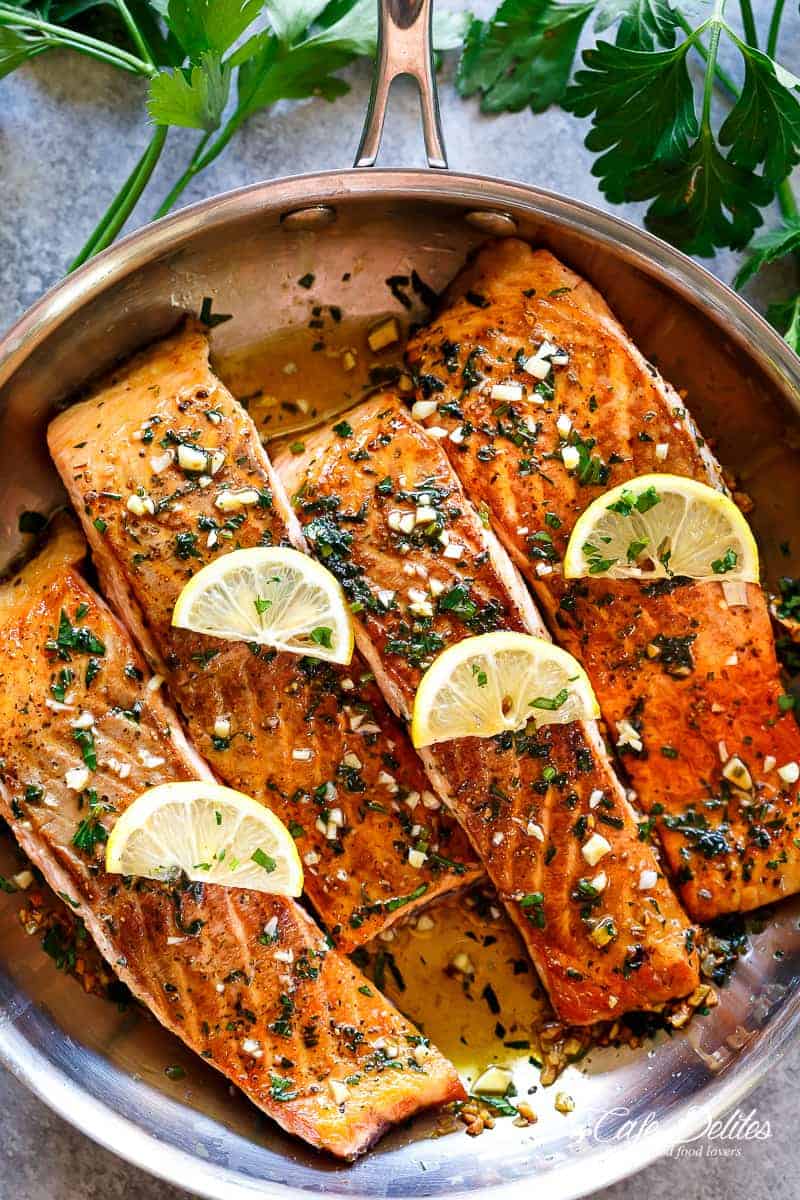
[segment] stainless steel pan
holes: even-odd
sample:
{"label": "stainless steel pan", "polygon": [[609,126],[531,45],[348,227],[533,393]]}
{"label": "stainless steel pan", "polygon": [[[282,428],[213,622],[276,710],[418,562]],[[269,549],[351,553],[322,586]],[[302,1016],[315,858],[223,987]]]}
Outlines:
{"label": "stainless steel pan", "polygon": [[[44,428],[53,409],[99,371],[172,327],[182,311],[196,312],[205,296],[235,318],[214,331],[214,352],[224,356],[281,329],[290,332],[308,319],[308,296],[292,285],[307,270],[316,274],[315,300],[346,305],[349,316],[366,323],[391,308],[384,279],[413,267],[436,289],[450,279],[470,249],[490,234],[517,234],[549,246],[600,287],[647,355],[687,394],[700,423],[756,502],[754,517],[770,576],[792,569],[777,547],[786,538],[798,545],[800,362],[757,314],[702,268],[658,240],[611,216],[545,191],[494,179],[435,171],[364,170],[293,177],[229,193],[185,210],[120,242],[49,293],[0,341],[0,538],[6,560],[19,546],[18,513],[49,504],[62,494],[45,449]],[[48,1104],[94,1139],[153,1173],[208,1197],[301,1196],[322,1191],[352,1197],[520,1196],[531,1186],[541,1198],[581,1196],[637,1169],[741,1099],[774,1063],[800,1024],[800,902],[782,905],[737,970],[720,1006],[683,1036],[633,1052],[598,1051],[561,1081],[578,1105],[569,1119],[555,1112],[549,1095],[535,1103],[541,1122],[525,1132],[504,1121],[477,1143],[460,1134],[425,1140],[431,1121],[396,1131],[365,1159],[350,1167],[337,1166],[285,1138],[149,1020],[79,994],[73,981],[60,976],[18,924],[12,898],[0,895],[0,1060]],[[408,70],[420,81],[429,162],[444,166],[428,53],[429,0],[382,0],[384,33],[370,114],[358,159],[363,166],[375,161],[390,77]],[[164,1077],[164,1065],[183,1061],[189,1081],[178,1086]],[[353,276],[343,301],[340,279],[348,270]]]}

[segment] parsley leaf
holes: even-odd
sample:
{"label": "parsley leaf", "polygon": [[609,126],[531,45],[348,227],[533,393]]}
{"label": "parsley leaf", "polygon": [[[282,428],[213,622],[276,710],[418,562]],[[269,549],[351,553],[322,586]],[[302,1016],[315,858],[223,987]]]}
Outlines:
{"label": "parsley leaf", "polygon": [[678,13],[670,5],[668,0],[601,0],[594,28],[599,33],[609,28],[615,21],[620,20],[616,38],[617,45],[632,49],[653,50],[658,46],[669,47],[674,45]]}
{"label": "parsley leaf", "polygon": [[759,176],[725,158],[720,151],[710,131],[704,131],[679,164],[656,164],[638,173],[631,183],[628,197],[637,200],[656,197],[646,216],[646,225],[653,232],[689,253],[704,256],[712,255],[716,247],[724,246],[739,249],[745,246],[762,220],[758,207],[768,203],[772,194],[769,184]]}
{"label": "parsley leaf", "polygon": [[669,47],[674,46],[678,15],[667,0],[504,0],[490,21],[471,20],[457,77],[457,86],[463,97],[482,92],[481,109],[486,112],[518,111],[529,105],[534,112],[543,111],[548,105],[563,99],[573,65],[579,39],[589,16],[595,12],[595,29],[601,33],[619,21],[616,44],[629,49],[652,50],[658,45]]}
{"label": "parsley leaf", "polygon": [[46,37],[23,33],[22,31],[11,28],[0,27],[0,79],[14,71],[30,59],[51,48],[51,44]]}
{"label": "parsley leaf", "polygon": [[785,301],[777,302],[768,307],[767,316],[770,322],[784,337],[787,342],[796,353],[800,355],[800,292],[797,295]]}
{"label": "parsley leaf", "polygon": [[587,148],[603,154],[593,167],[593,174],[600,176],[602,190],[612,202],[621,202],[628,198],[631,179],[643,163],[680,162],[698,131],[693,88],[686,64],[688,49],[686,41],[674,49],[650,52],[634,51],[603,42],[583,54],[585,69],[578,72],[565,98],[564,107],[575,115],[593,118],[593,127],[586,139]]}
{"label": "parsley leaf", "polygon": [[[793,77],[764,55],[739,40],[716,11],[677,46],[664,50],[641,51],[603,42],[583,54],[585,69],[578,72],[563,105],[576,115],[593,118],[586,144],[590,150],[604,152],[593,169],[610,201],[653,200],[644,220],[648,228],[691,254],[711,255],[717,247],[743,248],[761,222],[759,208],[771,201],[775,182],[800,155],[800,104],[790,91]],[[745,60],[745,81],[738,100],[717,134],[711,120],[712,82],[722,34],[731,39]],[[701,111],[697,112],[694,87],[686,66],[690,49],[703,49],[701,34],[710,33]],[[754,171],[763,162],[764,174]]]}
{"label": "parsley leaf", "polygon": [[331,0],[318,21],[318,31],[305,43],[319,46],[324,45],[337,45],[348,50],[353,55],[374,55],[377,46],[378,28],[377,6],[370,0]]}
{"label": "parsley leaf", "polygon": [[578,41],[584,25],[594,6],[594,2],[559,3],[554,0],[503,0],[493,19],[487,22],[474,19],[469,28],[457,77],[457,87],[463,97],[481,92],[481,108],[483,112],[519,111],[528,106],[535,112],[540,112],[563,96],[572,67]]}
{"label": "parsley leaf", "polygon": [[[776,229],[765,232],[754,239],[750,247],[750,255],[734,278],[734,286],[739,290],[763,267],[789,255],[800,256],[800,215],[789,215]],[[800,354],[800,293],[769,305],[767,312],[768,319],[796,353]]]}
{"label": "parsley leaf", "polygon": [[[296,7],[287,0],[274,0],[269,6],[274,32],[262,39],[256,50],[241,67],[238,76],[238,105],[231,120],[237,123],[280,99],[302,99],[317,94],[330,102],[350,90],[348,84],[334,74],[360,55],[374,53],[377,37],[377,7],[369,0],[333,0],[322,10],[316,31],[311,30],[305,39],[287,44],[286,37],[296,38],[295,23],[288,13]],[[312,0],[302,0],[301,7],[310,12]]]}
{"label": "parsley leaf", "polygon": [[329,0],[266,0],[265,6],[271,27],[277,38],[287,43],[292,43],[311,25],[318,19],[327,6]]}
{"label": "parsley leaf", "polygon": [[151,82],[147,105],[151,120],[158,125],[171,125],[201,129],[211,133],[218,128],[228,99],[231,79],[231,67],[222,64],[218,55],[210,50],[201,54],[198,63],[188,72],[177,70],[171,74],[162,71]]}
{"label": "parsley leaf", "polygon": [[733,285],[740,290],[748,280],[764,266],[792,253],[800,253],[800,215],[787,219],[775,229],[761,234],[754,239],[750,247],[750,255],[736,275]]}
{"label": "parsley leaf", "polygon": [[722,146],[730,146],[729,162],[750,170],[763,163],[764,178],[778,185],[800,160],[800,100],[793,92],[800,84],[800,80],[763,53],[734,38],[745,60],[745,76],[741,94],[719,131],[719,141]]}
{"label": "parsley leaf", "polygon": [[222,55],[233,46],[257,17],[261,9],[261,0],[169,0],[166,10],[162,10],[167,23],[191,62],[199,62],[206,53],[210,52]]}

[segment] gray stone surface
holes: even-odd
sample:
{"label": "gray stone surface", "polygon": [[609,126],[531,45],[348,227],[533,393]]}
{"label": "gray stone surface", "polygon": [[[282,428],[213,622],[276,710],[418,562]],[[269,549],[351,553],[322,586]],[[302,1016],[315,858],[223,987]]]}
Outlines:
{"label": "gray stone surface", "polygon": [[[138,156],[146,137],[141,83],[96,64],[53,55],[0,82],[0,330],[5,328],[62,274]],[[152,1179],[103,1150],[56,1117],[9,1076],[0,1071],[0,1200],[180,1200],[186,1194]],[[788,1200],[799,1194],[800,1151],[794,1129],[800,1072],[800,1046],[748,1101],[771,1126],[771,1139],[735,1145],[736,1156],[664,1160],[603,1194],[610,1200],[669,1200],[676,1195],[707,1200],[742,1194],[753,1200]],[[444,68],[442,106],[451,167],[527,181],[604,206],[590,171],[591,159],[582,144],[582,124],[556,110],[534,118],[529,113],[493,118],[479,116],[476,105],[459,101],[450,85],[451,66]],[[352,93],[332,106],[319,101],[280,106],[251,120],[218,162],[185,194],[187,202],[262,178],[347,165],[355,152],[368,86],[368,71],[360,67],[351,71]],[[382,156],[383,165],[422,165],[414,92],[398,87]],[[171,134],[151,195],[132,225],[145,219],[183,167],[192,145],[191,134]],[[789,269],[775,268],[749,294],[757,304],[779,296],[792,285]],[[800,62],[800,24],[793,4],[780,57],[796,71]],[[726,281],[733,277],[739,256],[723,252],[710,265]],[[640,208],[628,205],[623,215],[640,221]],[[768,13],[767,5],[756,2],[757,14]]]}

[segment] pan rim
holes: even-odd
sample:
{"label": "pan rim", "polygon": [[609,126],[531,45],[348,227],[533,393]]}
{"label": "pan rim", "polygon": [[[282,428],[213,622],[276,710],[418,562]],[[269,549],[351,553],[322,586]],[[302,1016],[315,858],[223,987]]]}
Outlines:
{"label": "pan rim", "polygon": [[[0,389],[48,336],[90,300],[157,257],[174,251],[198,233],[263,212],[284,212],[321,203],[333,204],[380,197],[470,205],[476,209],[522,211],[540,215],[615,250],[645,273],[683,297],[736,341],[751,360],[771,377],[793,405],[800,408],[800,360],[777,333],[742,297],[689,257],[624,219],[556,192],[481,174],[387,168],[308,173],[242,187],[194,204],[132,233],[50,289],[0,337]],[[309,1191],[288,1183],[261,1180],[209,1162],[162,1141],[82,1087],[32,1047],[18,1027],[21,1016],[0,1022],[0,1062],[55,1112],[102,1146],[160,1179],[190,1189],[210,1200],[251,1200],[256,1193],[280,1200],[303,1200]],[[681,1110],[666,1119],[653,1136],[623,1147],[613,1145],[591,1156],[591,1181],[586,1162],[567,1163],[538,1182],[544,1199],[575,1200],[639,1171],[681,1141],[696,1135],[710,1118],[718,1118],[744,1098],[779,1060],[800,1024],[800,989],[761,1034],[755,1047],[741,1055],[727,1073],[706,1086],[712,1097],[693,1107],[688,1097]],[[450,1194],[454,1200],[481,1195],[500,1200],[518,1200],[528,1182],[522,1179]]]}

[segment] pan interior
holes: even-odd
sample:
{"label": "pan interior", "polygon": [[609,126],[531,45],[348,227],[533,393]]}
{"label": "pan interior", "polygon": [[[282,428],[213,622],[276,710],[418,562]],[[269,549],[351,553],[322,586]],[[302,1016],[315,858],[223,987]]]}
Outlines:
{"label": "pan interior", "polygon": [[[0,897],[0,1057],[85,1132],[176,1183],[213,1197],[325,1191],[355,1197],[407,1197],[522,1189],[534,1174],[539,1195],[566,1197],[585,1193],[647,1162],[722,1101],[732,1103],[797,1023],[800,967],[800,899],[778,907],[738,966],[717,1010],[693,1022],[688,1033],[631,1051],[597,1050],[531,1101],[540,1122],[526,1130],[506,1120],[475,1142],[459,1133],[433,1138],[434,1117],[391,1133],[370,1155],[351,1167],[337,1166],[278,1133],[250,1105],[145,1016],[78,993],[76,983],[58,972],[18,921],[19,896]],[[438,197],[381,185],[338,196],[335,182],[325,178],[305,185],[307,201],[332,203],[336,220],[317,230],[298,229],[280,219],[290,205],[271,188],[250,192],[223,217],[205,210],[179,218],[150,242],[147,254],[125,253],[82,302],[50,306],[45,330],[28,327],[25,346],[11,345],[0,367],[0,537],[5,563],[25,546],[17,527],[20,511],[50,509],[63,495],[45,450],[44,429],[54,410],[119,359],[173,328],[183,313],[198,313],[208,296],[213,314],[233,314],[212,329],[213,360],[240,396],[248,379],[265,380],[274,403],[250,397],[266,437],[312,421],[315,412],[358,399],[367,381],[359,366],[346,381],[324,350],[302,386],[305,409],[292,409],[300,384],[284,367],[291,347],[307,345],[314,306],[324,309],[328,328],[340,323],[329,314],[341,308],[340,343],[363,345],[364,330],[391,313],[406,324],[425,316],[419,289],[405,287],[409,308],[386,281],[413,274],[439,292],[486,235],[464,216],[488,205],[488,184],[441,190]],[[626,227],[619,224],[620,242],[597,237],[578,212],[563,220],[563,203],[521,189],[502,198],[523,237],[548,246],[597,285],[644,352],[680,390],[721,459],[755,503],[752,519],[771,580],[800,571],[800,510],[794,501],[800,482],[800,428],[787,385],[757,361],[733,326],[694,305],[685,282],[645,269],[626,245]],[[568,1118],[554,1110],[557,1090],[567,1091],[577,1106]],[[13,869],[14,848],[0,837],[0,875]],[[187,1076],[177,1086],[164,1072],[176,1063]]]}

